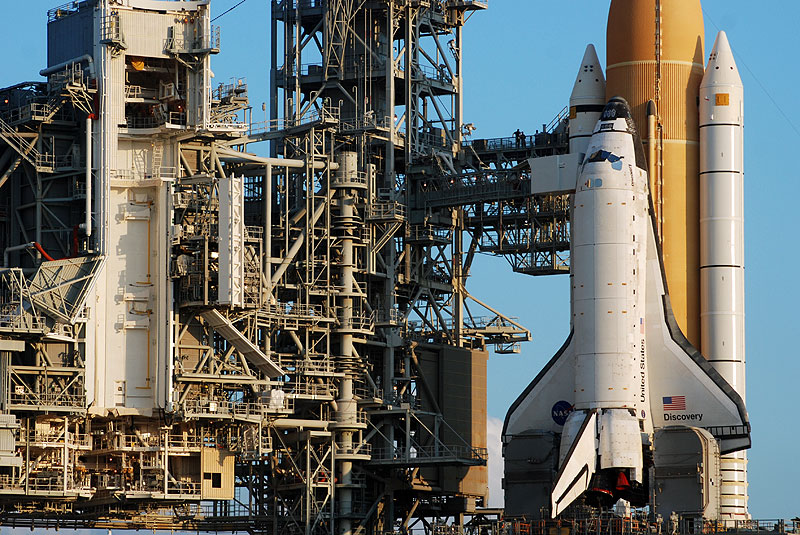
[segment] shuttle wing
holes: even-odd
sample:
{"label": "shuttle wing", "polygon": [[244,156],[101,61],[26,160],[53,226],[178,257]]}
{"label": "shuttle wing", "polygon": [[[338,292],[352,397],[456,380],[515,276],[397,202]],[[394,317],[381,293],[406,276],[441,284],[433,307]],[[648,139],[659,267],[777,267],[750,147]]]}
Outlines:
{"label": "shuttle wing", "polygon": [[673,315],[666,287],[661,254],[656,242],[653,222],[648,228],[646,306],[646,347],[651,419],[656,429],[672,425],[683,425],[706,428],[719,440],[722,454],[750,447],[750,424],[743,400],[689,341],[683,335]]}
{"label": "shuttle wing", "polygon": [[550,431],[561,433],[563,425],[574,403],[575,377],[575,359],[573,333],[570,334],[564,344],[548,363],[515,401],[507,413],[504,424],[503,435],[516,434],[533,429]]}

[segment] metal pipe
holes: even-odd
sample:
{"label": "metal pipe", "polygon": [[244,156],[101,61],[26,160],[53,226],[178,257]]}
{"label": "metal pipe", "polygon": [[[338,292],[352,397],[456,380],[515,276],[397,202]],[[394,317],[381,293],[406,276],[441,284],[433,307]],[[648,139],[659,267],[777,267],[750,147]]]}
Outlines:
{"label": "metal pipe", "polygon": [[52,261],[55,259],[54,258],[50,256],[38,242],[33,242],[33,247],[48,261]]}
{"label": "metal pipe", "polygon": [[86,168],[85,172],[86,186],[86,192],[85,211],[86,209],[84,228],[87,237],[91,237],[92,233],[91,214],[92,216],[92,127],[92,115],[86,118]]}
{"label": "metal pipe", "polygon": [[53,66],[40,70],[39,74],[45,77],[64,69],[69,66],[78,63],[87,62],[89,69],[90,78],[95,78],[95,71],[93,57],[88,54],[84,54],[84,55],[65,61]]}
{"label": "metal pipe", "polygon": [[648,153],[647,158],[649,177],[656,216],[658,235],[660,236],[662,231],[661,226],[661,207],[660,203],[661,195],[661,183],[658,173],[659,169],[658,162],[658,111],[657,106],[654,100],[648,101],[646,110],[647,116],[647,149]]}
{"label": "metal pipe", "polygon": [[9,253],[11,252],[23,250],[34,247],[34,242],[30,242],[24,244],[8,247],[4,249],[4,267],[10,267],[9,262]]}
{"label": "metal pipe", "polygon": [[272,165],[267,165],[265,171],[264,185],[262,193],[264,201],[264,239],[265,267],[266,287],[271,288],[272,272],[272,204],[272,183],[273,179],[272,174]]}
{"label": "metal pipe", "polygon": [[[275,167],[298,168],[302,168],[306,166],[305,160],[278,158],[271,158],[258,156],[251,154],[227,149],[220,147],[216,147],[216,153],[221,159],[230,160],[243,160],[265,165],[270,165]],[[334,162],[315,161],[310,165],[315,169],[323,169],[327,167],[332,170],[338,169],[338,164]]]}

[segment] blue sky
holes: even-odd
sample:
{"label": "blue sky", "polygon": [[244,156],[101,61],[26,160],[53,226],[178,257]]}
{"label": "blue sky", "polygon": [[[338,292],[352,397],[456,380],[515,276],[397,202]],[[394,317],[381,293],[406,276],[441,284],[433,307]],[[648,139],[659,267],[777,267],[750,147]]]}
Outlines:
{"label": "blue sky", "polygon": [[[800,294],[794,271],[800,262],[800,244],[790,217],[796,213],[798,167],[794,162],[800,139],[796,92],[800,75],[793,58],[800,43],[795,22],[800,20],[800,1],[704,0],[707,54],[719,28],[727,31],[745,84],[745,184],[747,347],[747,402],[753,429],[753,449],[749,452],[750,510],[756,519],[800,516],[797,494],[800,466],[795,457],[800,436],[800,352],[793,340],[800,327],[794,322]],[[475,138],[510,136],[518,127],[530,133],[548,122],[565,106],[586,44],[594,43],[604,64],[607,0],[569,0],[565,2],[544,2],[532,0],[489,0],[490,10],[476,14],[465,29],[465,121],[476,124]],[[569,332],[567,277],[533,278],[512,273],[504,259],[481,257],[468,284],[474,294],[511,316],[517,316],[533,333],[533,341],[523,346],[521,355],[491,355],[489,367],[489,416],[502,420],[508,406],[560,346]],[[217,21],[222,27],[222,54],[213,60],[217,81],[246,76],[256,119],[262,102],[266,101],[268,84],[269,9],[267,0],[249,0]],[[45,11],[60,1],[3,2],[6,47],[0,72],[0,88],[25,80],[39,79],[37,72],[45,65]],[[212,0],[213,11],[220,14],[240,0]]]}

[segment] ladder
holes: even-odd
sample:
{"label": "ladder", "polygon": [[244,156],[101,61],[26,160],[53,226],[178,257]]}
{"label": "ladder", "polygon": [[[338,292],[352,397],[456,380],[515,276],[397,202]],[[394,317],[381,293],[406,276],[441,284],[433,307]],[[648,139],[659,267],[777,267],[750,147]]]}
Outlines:
{"label": "ladder", "polygon": [[153,145],[152,164],[152,176],[155,178],[160,178],[161,174],[163,160],[163,156],[164,148],[163,143],[156,143]]}

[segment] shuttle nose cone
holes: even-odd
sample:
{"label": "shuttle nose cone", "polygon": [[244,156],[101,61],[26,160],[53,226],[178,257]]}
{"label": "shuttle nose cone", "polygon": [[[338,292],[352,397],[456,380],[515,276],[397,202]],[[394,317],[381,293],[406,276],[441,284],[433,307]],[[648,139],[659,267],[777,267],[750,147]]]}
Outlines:
{"label": "shuttle nose cone", "polygon": [[620,119],[631,119],[632,116],[630,107],[625,99],[619,96],[615,96],[610,99],[604,109],[601,118],[602,121]]}
{"label": "shuttle nose cone", "polygon": [[612,127],[613,131],[621,131],[622,125],[617,120],[624,120],[625,124],[624,131],[631,135],[633,139],[633,147],[635,154],[635,162],[637,167],[646,170],[647,166],[641,141],[629,104],[623,97],[615,96],[609,100],[604,109],[597,127],[601,133],[608,128],[600,123],[607,121],[613,121],[614,125]]}

